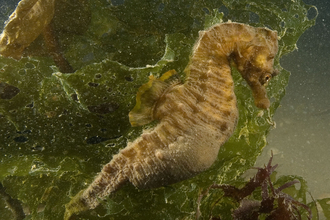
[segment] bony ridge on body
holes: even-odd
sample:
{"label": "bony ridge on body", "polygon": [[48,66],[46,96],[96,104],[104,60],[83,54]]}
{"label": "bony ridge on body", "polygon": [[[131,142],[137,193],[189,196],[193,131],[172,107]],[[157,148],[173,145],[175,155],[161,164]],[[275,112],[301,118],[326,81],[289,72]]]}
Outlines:
{"label": "bony ridge on body", "polygon": [[257,107],[267,109],[270,103],[263,85],[278,73],[273,68],[274,58],[278,50],[277,33],[266,28],[257,28],[239,23],[229,22],[212,26],[208,30],[200,32],[200,36],[194,47],[189,63],[185,70],[187,76],[184,84],[175,79],[175,70],[168,71],[161,78],[149,77],[149,82],[141,86],[137,94],[136,105],[129,115],[132,126],[140,126],[148,123],[156,119],[159,121],[155,127],[143,133],[139,138],[131,142],[106,164],[90,186],[76,195],[66,207],[65,219],[69,219],[75,213],[94,208],[99,204],[99,200],[104,198],[121,187],[121,185],[128,181],[138,188],[154,188],[170,184],[187,179],[207,169],[213,164],[217,157],[219,149],[233,133],[238,119],[238,112],[234,90],[234,84],[231,74],[230,61],[234,62],[242,76],[251,88]]}

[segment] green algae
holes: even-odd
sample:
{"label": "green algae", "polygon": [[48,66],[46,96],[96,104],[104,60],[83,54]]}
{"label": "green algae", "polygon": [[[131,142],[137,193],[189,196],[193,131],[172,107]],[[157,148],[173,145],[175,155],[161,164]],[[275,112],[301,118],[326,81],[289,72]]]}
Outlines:
{"label": "green algae", "polygon": [[[198,31],[221,21],[229,20],[248,23],[254,26],[266,26],[278,31],[280,37],[278,54],[275,66],[281,73],[270,82],[267,88],[268,95],[272,102],[271,107],[268,111],[259,110],[254,106],[251,91],[235,69],[233,71],[240,116],[238,125],[233,135],[220,151],[218,159],[211,169],[189,180],[154,190],[139,190],[130,185],[125,186],[95,210],[82,214],[79,219],[194,219],[197,199],[201,191],[213,183],[221,184],[236,182],[241,174],[252,166],[263,148],[267,143],[266,136],[274,124],[272,117],[284,94],[290,73],[280,67],[279,58],[294,50],[299,36],[315,23],[316,18],[308,19],[306,14],[314,7],[305,5],[301,0],[290,1],[280,0],[275,2],[270,0],[216,1],[211,0],[197,1],[186,0],[180,1],[164,1],[130,0],[116,6],[101,0],[91,3],[91,24],[84,35],[63,34],[59,36],[67,58],[77,71],[72,74],[59,73],[52,60],[45,57],[24,58],[18,61],[7,58],[0,57],[0,81],[19,88],[20,92],[10,99],[0,99],[0,180],[9,195],[21,201],[28,219],[63,219],[64,207],[76,193],[87,187],[101,167],[110,161],[113,155],[126,146],[127,142],[139,136],[142,128],[132,128],[129,123],[128,112],[134,107],[136,93],[140,85],[148,81],[148,75],[158,76],[174,68],[184,80],[183,71],[188,62],[192,47],[198,36]],[[208,213],[208,206],[216,201],[218,193],[210,194],[202,207],[202,213]],[[233,206],[224,202],[222,210],[224,220],[230,218],[230,210]],[[1,202],[0,211],[5,218],[10,219],[12,215]],[[258,19],[250,18],[256,15]]]}

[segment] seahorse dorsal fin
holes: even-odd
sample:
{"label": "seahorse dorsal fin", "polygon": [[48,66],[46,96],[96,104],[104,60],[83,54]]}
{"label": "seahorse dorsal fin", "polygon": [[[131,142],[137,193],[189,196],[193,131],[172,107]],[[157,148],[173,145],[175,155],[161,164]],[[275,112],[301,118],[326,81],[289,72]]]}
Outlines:
{"label": "seahorse dorsal fin", "polygon": [[173,84],[172,81],[172,77],[178,73],[174,70],[170,70],[165,73],[159,78],[157,78],[152,75],[149,76],[149,81],[141,86],[138,90],[136,98],[136,104],[134,108],[129,112],[129,118],[130,122],[133,127],[137,126],[141,126],[151,122],[154,120],[153,115],[154,108],[157,102],[162,95],[169,86]]}

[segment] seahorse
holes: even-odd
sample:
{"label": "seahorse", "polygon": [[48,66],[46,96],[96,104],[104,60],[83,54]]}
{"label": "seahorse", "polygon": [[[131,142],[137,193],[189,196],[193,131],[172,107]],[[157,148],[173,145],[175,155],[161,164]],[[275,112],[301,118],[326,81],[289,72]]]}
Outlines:
{"label": "seahorse", "polygon": [[269,108],[270,104],[264,85],[278,73],[273,67],[278,48],[277,32],[266,28],[257,28],[244,24],[232,22],[228,22],[215,25],[204,31],[199,31],[199,39],[195,44],[188,64],[185,70],[186,78],[184,84],[172,79],[176,73],[175,70],[168,71],[161,78],[149,77],[149,82],[141,86],[137,94],[137,104],[129,114],[131,126],[140,126],[155,120],[159,120],[154,128],[144,131],[140,137],[129,143],[106,165],[87,189],[81,191],[66,206],[66,220],[74,213],[95,208],[101,200],[117,190],[128,181],[138,188],[156,188],[184,180],[192,177],[210,167],[217,158],[219,149],[233,133],[238,119],[238,112],[230,64],[233,63],[251,88],[256,106],[263,109]]}

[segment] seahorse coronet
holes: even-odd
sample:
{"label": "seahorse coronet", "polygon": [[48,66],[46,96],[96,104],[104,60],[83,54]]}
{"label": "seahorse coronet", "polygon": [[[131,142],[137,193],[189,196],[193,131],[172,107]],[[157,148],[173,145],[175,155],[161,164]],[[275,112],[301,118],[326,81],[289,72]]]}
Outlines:
{"label": "seahorse coronet", "polygon": [[[224,144],[234,131],[238,118],[238,112],[234,90],[234,84],[231,73],[230,59],[236,64],[238,70],[251,88],[255,101],[256,106],[266,109],[270,104],[263,84],[278,73],[273,69],[274,58],[278,49],[277,32],[266,28],[257,28],[245,24],[229,22],[215,25],[204,31],[200,32],[198,40],[193,49],[189,64],[185,70],[187,76],[184,83],[178,83],[164,82],[176,72],[168,72],[159,79],[151,77],[149,82],[139,91],[138,96],[143,97],[130,114],[132,125],[144,124],[155,119],[159,120],[155,127],[147,131],[120,151],[109,163],[105,165],[92,184],[69,203],[66,207],[67,213],[72,213],[73,208],[85,206],[83,210],[96,208],[99,201],[120,188],[122,184],[129,181],[138,188],[154,188],[170,184],[187,179],[209,168],[217,158],[220,147]],[[150,102],[146,104],[142,102]]]}

